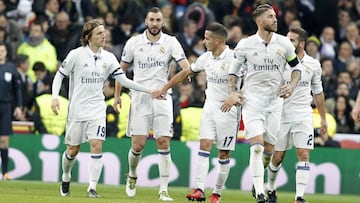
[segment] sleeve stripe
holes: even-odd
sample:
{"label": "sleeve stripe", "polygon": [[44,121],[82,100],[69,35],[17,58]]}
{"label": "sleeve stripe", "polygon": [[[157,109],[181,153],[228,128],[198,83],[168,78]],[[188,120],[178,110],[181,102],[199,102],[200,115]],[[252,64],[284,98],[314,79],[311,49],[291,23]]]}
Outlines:
{"label": "sleeve stripe", "polygon": [[123,60],[120,62],[128,63],[126,64],[131,64],[131,62],[129,62]]}
{"label": "sleeve stripe", "polygon": [[181,58],[178,60],[175,61],[178,62],[179,62],[185,59],[186,58]]}
{"label": "sleeve stripe", "polygon": [[63,73],[59,70],[58,72],[64,76],[65,77],[69,77]]}
{"label": "sleeve stripe", "polygon": [[230,76],[234,76],[238,77],[238,75],[233,73],[227,74]]}

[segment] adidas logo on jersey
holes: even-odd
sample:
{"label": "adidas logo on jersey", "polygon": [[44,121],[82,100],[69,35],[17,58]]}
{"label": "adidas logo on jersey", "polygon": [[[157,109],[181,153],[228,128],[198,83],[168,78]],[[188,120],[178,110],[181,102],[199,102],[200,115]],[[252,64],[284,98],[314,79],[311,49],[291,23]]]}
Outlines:
{"label": "adidas logo on jersey", "polygon": [[89,67],[88,66],[88,64],[86,63],[82,66],[85,68]]}
{"label": "adidas logo on jersey", "polygon": [[255,52],[254,51],[253,56],[258,56],[258,54],[259,53]]}
{"label": "adidas logo on jersey", "polygon": [[143,48],[141,48],[140,47],[139,52],[144,52]]}

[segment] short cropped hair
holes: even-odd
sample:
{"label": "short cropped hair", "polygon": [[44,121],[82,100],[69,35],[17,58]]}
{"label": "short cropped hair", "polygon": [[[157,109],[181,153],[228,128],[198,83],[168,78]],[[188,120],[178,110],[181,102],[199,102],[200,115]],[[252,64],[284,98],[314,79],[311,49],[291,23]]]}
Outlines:
{"label": "short cropped hair", "polygon": [[298,35],[298,38],[299,42],[306,41],[308,37],[307,31],[302,28],[290,28],[289,32],[292,32]]}
{"label": "short cropped hair", "polygon": [[273,8],[270,4],[266,3],[267,4],[261,4],[257,6],[253,12],[253,20],[256,21],[256,19],[268,10],[273,9]]}
{"label": "short cropped hair", "polygon": [[219,36],[224,39],[224,42],[227,38],[227,30],[225,26],[219,23],[213,23],[206,27],[206,30],[211,31],[213,35],[214,34],[218,36]]}

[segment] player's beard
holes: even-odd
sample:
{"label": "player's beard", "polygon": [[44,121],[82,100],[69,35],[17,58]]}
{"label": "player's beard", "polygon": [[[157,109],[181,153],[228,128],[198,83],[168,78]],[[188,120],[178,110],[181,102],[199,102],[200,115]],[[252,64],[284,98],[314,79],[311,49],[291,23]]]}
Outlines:
{"label": "player's beard", "polygon": [[271,25],[266,25],[264,26],[264,30],[270,32],[276,32],[277,30],[277,23],[275,26]]}
{"label": "player's beard", "polygon": [[154,28],[148,28],[149,33],[154,36],[158,35],[160,32],[162,30],[156,27],[152,27]]}

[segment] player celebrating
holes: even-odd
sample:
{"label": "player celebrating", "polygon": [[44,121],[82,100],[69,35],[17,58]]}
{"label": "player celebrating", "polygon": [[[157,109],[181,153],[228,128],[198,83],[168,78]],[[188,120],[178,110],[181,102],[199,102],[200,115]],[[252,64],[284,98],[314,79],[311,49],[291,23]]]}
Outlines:
{"label": "player celebrating", "polygon": [[[146,143],[147,137],[151,128],[156,139],[157,148],[159,155],[159,161],[158,166],[160,179],[159,200],[164,201],[173,201],[168,192],[168,180],[170,173],[171,160],[170,151],[170,140],[173,135],[173,108],[171,95],[165,94],[166,100],[154,100],[147,94],[136,91],[131,91],[131,110],[129,120],[128,135],[131,136],[132,144],[128,154],[129,170],[126,185],[126,192],[129,197],[134,197],[136,194],[136,185],[137,175],[136,170]],[[189,68],[189,63],[180,44],[175,38],[164,33],[161,30],[164,24],[164,18],[160,8],[154,7],[148,10],[145,21],[147,28],[144,33],[133,37],[128,40],[124,48],[120,65],[126,71],[132,62],[134,66],[134,81],[145,86],[155,89],[159,89],[168,82],[169,64],[172,59],[175,59],[181,68]],[[118,95],[120,85],[116,84],[115,99]]]}
{"label": "player celebrating", "polygon": [[[298,162],[296,168],[296,188],[295,203],[303,203],[307,202],[303,198],[308,181],[310,171],[309,160],[310,151],[314,148],[314,141],[313,112],[311,105],[313,99],[311,95],[312,93],[321,118],[321,128],[320,133],[323,134],[327,132],[327,125],[325,117],[326,109],[321,79],[322,70],[319,62],[306,54],[304,49],[307,37],[307,32],[301,28],[292,28],[287,35],[295,47],[297,55],[302,64],[303,69],[300,81],[294,91],[291,97],[284,100],[280,130],[278,136],[278,140],[275,146],[275,152],[268,167],[268,202],[273,203],[277,203],[276,188],[275,184],[277,175],[281,167],[281,163],[287,150],[291,149],[293,144],[296,148]],[[285,83],[290,82],[291,72],[287,66],[284,73],[284,77]]]}
{"label": "player celebrating", "polygon": [[[245,136],[250,142],[250,159],[249,163],[256,197],[258,203],[265,203],[264,180],[264,169],[263,156],[265,154],[265,162],[269,161],[277,139],[277,134],[280,127],[280,121],[283,99],[280,97],[289,97],[299,81],[301,72],[301,65],[297,59],[293,46],[288,38],[275,33],[277,30],[277,21],[275,12],[271,5],[267,4],[263,4],[256,7],[253,13],[253,17],[257,25],[258,29],[257,33],[242,40],[238,43],[235,49],[235,58],[229,70],[229,79],[230,91],[236,91],[239,69],[246,69],[244,79],[244,85],[242,89],[242,94],[240,97],[232,96],[223,103],[222,110],[227,111],[231,108],[233,104],[239,104],[240,101],[244,102],[242,112],[245,129]],[[292,68],[291,83],[283,85],[283,73],[287,62]]]}

